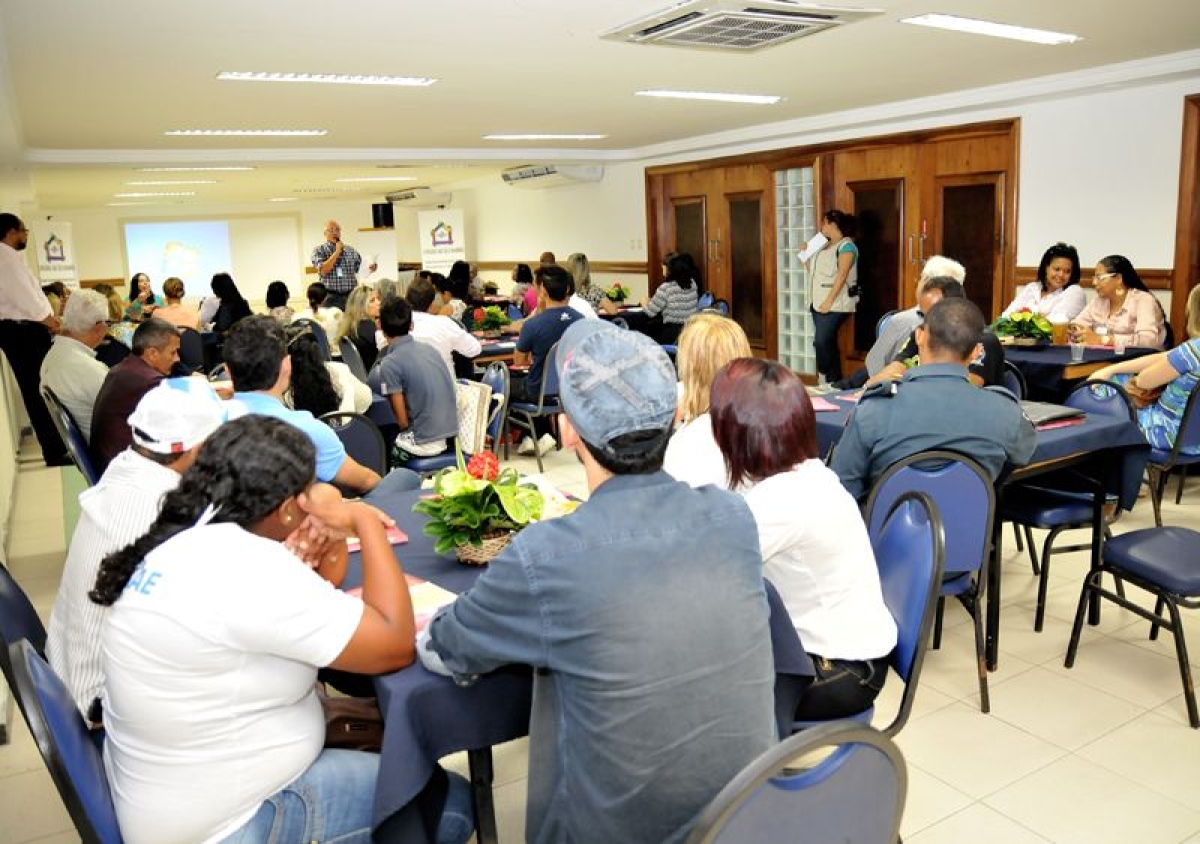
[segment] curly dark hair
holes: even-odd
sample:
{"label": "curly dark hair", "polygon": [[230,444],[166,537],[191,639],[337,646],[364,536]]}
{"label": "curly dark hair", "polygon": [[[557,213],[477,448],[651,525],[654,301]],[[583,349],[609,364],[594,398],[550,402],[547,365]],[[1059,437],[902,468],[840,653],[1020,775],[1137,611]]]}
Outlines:
{"label": "curly dark hair", "polygon": [[247,415],[222,425],[199,449],[195,464],[185,472],[177,488],[165,495],[160,513],[145,535],[103,559],[89,599],[106,607],[116,602],[143,558],[166,541],[194,526],[209,504],[215,509],[211,523],[233,523],[248,530],[279,507],[287,498],[304,491],[313,481],[315,466],[315,449],[310,439],[298,429],[278,419],[261,415]]}
{"label": "curly dark hair", "polygon": [[288,340],[287,348],[291,359],[292,367],[289,392],[292,406],[298,410],[307,410],[317,417],[338,410],[341,400],[335,388],[319,344],[311,329],[305,324],[294,324],[286,329]]}

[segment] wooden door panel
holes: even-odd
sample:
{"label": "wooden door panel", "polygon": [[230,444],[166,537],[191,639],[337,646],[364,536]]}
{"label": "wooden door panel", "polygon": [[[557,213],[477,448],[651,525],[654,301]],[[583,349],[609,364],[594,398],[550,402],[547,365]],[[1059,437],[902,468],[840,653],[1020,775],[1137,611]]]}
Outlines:
{"label": "wooden door panel", "polygon": [[963,264],[967,271],[965,287],[968,298],[976,304],[989,322],[1008,304],[1003,299],[1003,172],[969,176],[955,176],[939,177],[936,181],[936,205],[934,233],[932,247],[937,253],[948,255]]}

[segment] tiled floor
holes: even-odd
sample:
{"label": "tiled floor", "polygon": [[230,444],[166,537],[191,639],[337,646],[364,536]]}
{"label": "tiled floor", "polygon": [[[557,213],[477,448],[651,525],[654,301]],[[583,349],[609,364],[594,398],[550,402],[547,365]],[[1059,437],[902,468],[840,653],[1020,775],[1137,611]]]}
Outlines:
{"label": "tiled floor", "polygon": [[[909,795],[902,831],[909,844],[1068,842],[1139,844],[1200,841],[1200,734],[1188,728],[1171,642],[1146,640],[1147,623],[1107,605],[1100,627],[1086,628],[1074,669],[1061,667],[1087,556],[1083,553],[1055,557],[1044,632],[1032,632],[1036,585],[1026,557],[1016,552],[1007,533],[1000,666],[990,678],[992,713],[981,715],[973,670],[972,629],[960,608],[949,607],[942,649],[929,653],[911,721],[897,739],[909,766]],[[53,599],[63,554],[62,471],[31,468],[21,473],[10,559],[13,572],[45,615]],[[13,744],[0,748],[0,844],[77,840],[45,769],[18,715]],[[495,749],[497,817],[502,842],[522,842],[527,769],[526,741],[516,741]],[[546,475],[565,492],[586,497],[582,470],[570,454],[554,453],[546,458]],[[1200,525],[1200,489],[1192,488],[1181,505],[1166,504],[1164,517],[1169,524]],[[1117,532],[1153,524],[1149,503],[1145,500],[1117,524]],[[900,684],[891,682],[879,707],[881,720],[889,720],[899,697]],[[1200,615],[1187,617],[1194,664],[1200,669]],[[523,471],[537,471],[533,459],[513,457],[511,463]],[[462,754],[447,759],[448,766],[466,771]]]}

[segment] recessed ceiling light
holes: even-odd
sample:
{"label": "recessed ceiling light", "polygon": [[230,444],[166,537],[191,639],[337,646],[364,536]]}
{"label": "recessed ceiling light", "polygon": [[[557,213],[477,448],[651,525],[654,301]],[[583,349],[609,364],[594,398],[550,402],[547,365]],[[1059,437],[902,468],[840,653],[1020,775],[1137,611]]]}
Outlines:
{"label": "recessed ceiling light", "polygon": [[534,133],[532,134],[490,134],[482,137],[486,140],[509,141],[540,140],[590,140],[603,139],[609,136],[602,134],[556,134]]}
{"label": "recessed ceiling light", "polygon": [[661,90],[643,90],[635,92],[637,96],[691,100],[700,100],[743,104],[770,105],[778,103],[782,98],[781,96],[708,92]]}
{"label": "recessed ceiling light", "polygon": [[311,136],[323,136],[327,134],[327,130],[321,129],[175,129],[164,132],[165,136],[233,136],[237,137],[250,136],[254,137],[263,136],[298,137]]}
{"label": "recessed ceiling light", "polygon": [[270,202],[293,202],[298,201],[298,198],[294,197],[274,197],[267,200]]}
{"label": "recessed ceiling light", "polygon": [[396,76],[311,73],[241,72],[225,71],[217,74],[217,79],[224,81],[247,81],[293,83],[341,84],[351,85],[419,87],[426,87],[438,82],[437,78]]}
{"label": "recessed ceiling light", "polygon": [[378,182],[415,181],[417,177],[409,176],[374,176],[372,177],[351,177],[335,178],[333,181],[337,183]]}
{"label": "recessed ceiling light", "polygon": [[114,194],[115,198],[137,198],[160,197],[191,197],[196,195],[195,192],[126,192]]}
{"label": "recessed ceiling light", "polygon": [[195,180],[137,180],[124,182],[125,185],[132,186],[168,186],[216,184],[217,180],[207,179],[197,179]]}
{"label": "recessed ceiling light", "polygon": [[257,168],[249,166],[203,166],[199,167],[147,167],[135,168],[140,172],[222,172],[251,171]]}
{"label": "recessed ceiling light", "polygon": [[1046,45],[1057,45],[1079,41],[1082,37],[1072,34],[1017,26],[989,21],[942,14],[927,14],[899,20],[903,23],[1015,40]]}
{"label": "recessed ceiling light", "polygon": [[135,202],[112,202],[106,203],[106,207],[117,207],[140,206],[146,206],[159,205],[162,203],[134,201]]}

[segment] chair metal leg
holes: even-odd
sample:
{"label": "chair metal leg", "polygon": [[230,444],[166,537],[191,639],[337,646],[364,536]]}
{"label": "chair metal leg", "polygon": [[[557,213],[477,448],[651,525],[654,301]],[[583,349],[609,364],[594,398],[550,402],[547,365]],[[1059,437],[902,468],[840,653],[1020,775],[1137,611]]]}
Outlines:
{"label": "chair metal leg", "polygon": [[1180,504],[1188,471],[1188,465],[1179,466],[1179,477],[1175,501],[1176,506]]}
{"label": "chair metal leg", "polygon": [[[1154,614],[1161,617],[1166,601],[1164,597],[1159,595],[1155,603]],[[1158,632],[1161,625],[1155,622],[1151,622],[1150,640],[1156,640],[1158,636]]]}
{"label": "chair metal leg", "polygon": [[1098,584],[1102,571],[1091,571],[1086,575],[1082,588],[1076,614],[1073,623],[1072,631],[1064,661],[1064,667],[1069,668],[1073,667],[1091,591],[1094,583]]}
{"label": "chair metal leg", "polygon": [[[1027,525],[1023,526],[1027,546],[1033,572],[1034,576],[1039,576],[1041,572],[1039,561],[1035,548],[1035,544],[1033,540],[1032,528]],[[1020,543],[1017,547],[1020,548]]]}
{"label": "chair metal leg", "polygon": [[976,658],[978,678],[981,698],[981,712],[985,714],[990,713],[990,700],[988,684],[988,674],[984,652],[984,637],[981,611],[983,606],[977,595],[972,604],[971,611],[974,627]]}
{"label": "chair metal leg", "polygon": [[1044,542],[1041,560],[1034,628],[1036,632],[1041,632],[1043,628],[1045,611],[1045,603],[1048,586],[1048,578],[1053,542],[1063,528],[1055,528],[1049,532]]}
{"label": "chair metal leg", "polygon": [[472,795],[476,819],[477,841],[481,844],[496,844],[498,840],[492,787],[493,783],[493,764],[491,747],[468,751],[468,758]]}
{"label": "chair metal leg", "polygon": [[1177,604],[1173,597],[1159,595],[1159,602],[1164,600],[1170,613],[1177,655],[1184,693],[1190,724],[1193,729],[1200,729],[1200,713],[1198,713],[1192,676],[1186,643]]}
{"label": "chair metal leg", "polygon": [[1168,475],[1160,468],[1155,466],[1147,466],[1148,484],[1151,497],[1156,527],[1162,527],[1161,506],[1161,500]]}
{"label": "chair metal leg", "polygon": [[1013,525],[1013,531],[1016,547],[1018,551],[1024,551],[1024,545],[1022,537],[1022,527],[1014,522]]}
{"label": "chair metal leg", "polygon": [[945,596],[939,596],[935,613],[932,649],[936,650],[940,648],[943,620],[945,605]]}

